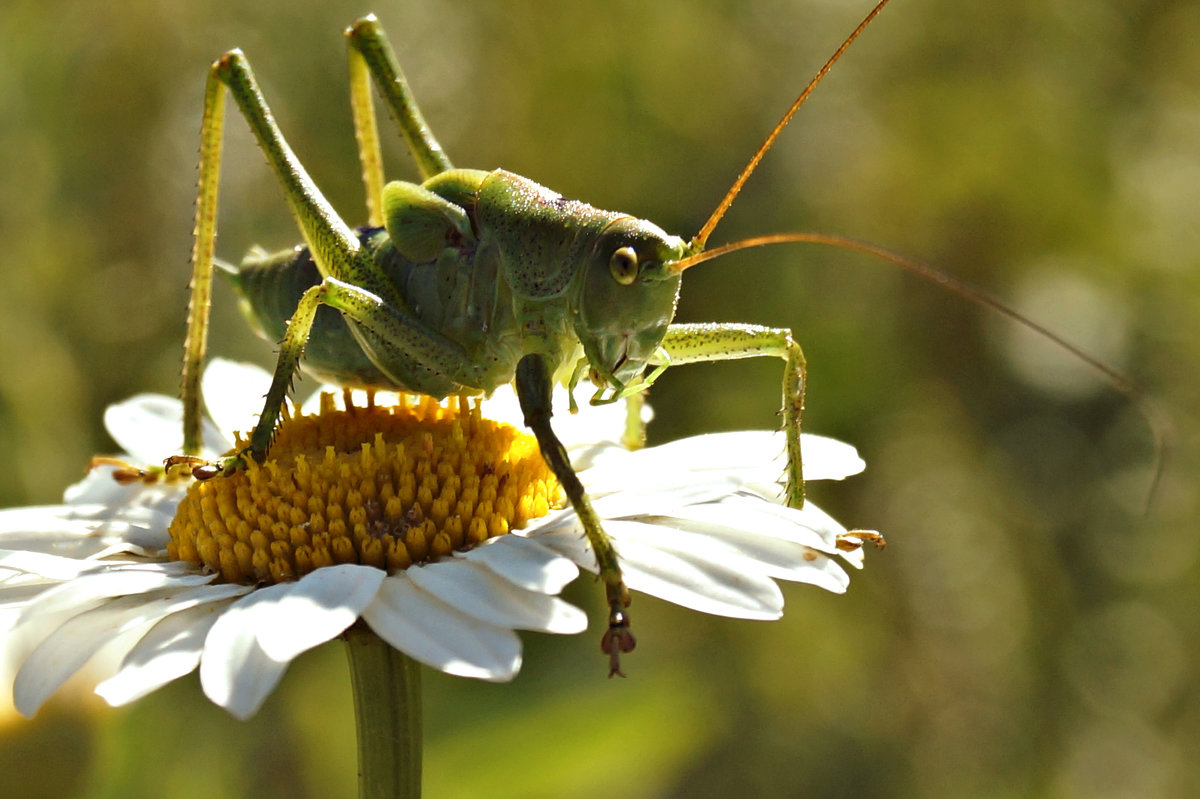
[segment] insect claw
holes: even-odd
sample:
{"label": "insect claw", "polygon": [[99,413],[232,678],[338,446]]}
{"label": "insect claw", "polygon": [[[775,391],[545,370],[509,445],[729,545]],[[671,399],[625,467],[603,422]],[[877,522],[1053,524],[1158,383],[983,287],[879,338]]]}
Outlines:
{"label": "insect claw", "polygon": [[840,551],[851,552],[861,549],[865,542],[872,542],[877,549],[884,549],[887,544],[885,537],[877,531],[865,530],[851,530],[837,536],[836,546]]}
{"label": "insect claw", "polygon": [[609,656],[610,669],[609,678],[615,676],[626,677],[620,667],[620,654],[632,652],[636,645],[636,640],[629,628],[629,616],[622,610],[613,608],[610,612],[609,627],[602,639],[601,650]]}
{"label": "insect claw", "polygon": [[169,481],[191,477],[201,481],[216,475],[212,471],[217,468],[216,465],[207,460],[194,456],[178,455],[169,457],[164,460],[164,471]]}
{"label": "insect claw", "polygon": [[221,474],[223,470],[216,464],[209,463],[197,466],[192,470],[192,474],[195,479],[199,481],[203,481],[211,479]]}
{"label": "insect claw", "polygon": [[248,447],[237,455],[225,457],[215,462],[192,456],[180,455],[168,457],[164,462],[164,471],[169,481],[189,476],[199,481],[209,480],[219,476],[228,476],[246,467],[247,461],[245,457],[252,450]]}

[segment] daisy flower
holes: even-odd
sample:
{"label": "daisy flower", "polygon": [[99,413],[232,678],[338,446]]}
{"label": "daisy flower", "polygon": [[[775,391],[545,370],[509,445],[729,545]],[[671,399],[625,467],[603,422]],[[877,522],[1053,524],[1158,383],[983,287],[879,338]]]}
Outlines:
{"label": "daisy flower", "polygon": [[[521,414],[513,392],[501,389],[490,400],[436,402],[428,398],[319,392],[280,426],[268,460],[229,477],[209,480],[150,480],[110,460],[66,491],[64,505],[0,511],[0,608],[13,622],[3,638],[2,658],[13,671],[16,709],[30,717],[68,678],[91,661],[100,680],[95,692],[113,705],[128,703],[197,668],[205,695],[240,719],[255,713],[297,655],[363,624],[398,652],[445,673],[496,681],[512,679],[521,665],[520,629],[572,635],[586,629],[586,616],[556,595],[582,569],[597,570],[581,526],[543,461],[532,436],[519,429]],[[775,580],[801,581],[841,593],[849,583],[841,563],[862,566],[861,539],[810,503],[799,511],[779,504],[782,440],[769,432],[710,434],[633,452],[619,445],[625,410],[608,406],[555,416],[556,429],[612,538],[629,588],[707,613],[752,619],[778,618],[784,602]],[[214,458],[239,443],[232,429],[245,427],[260,404],[270,376],[256,368],[215,360],[205,374],[205,457]],[[130,463],[155,463],[180,447],[182,409],[178,400],[143,394],[107,409],[105,423]],[[852,446],[806,434],[803,444],[807,479],[840,479],[864,468]]]}

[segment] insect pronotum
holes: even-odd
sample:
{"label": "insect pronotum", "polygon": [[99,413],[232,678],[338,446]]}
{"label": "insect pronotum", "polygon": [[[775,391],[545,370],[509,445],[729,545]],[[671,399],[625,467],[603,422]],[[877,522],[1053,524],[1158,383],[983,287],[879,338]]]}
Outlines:
{"label": "insect pronotum", "polygon": [[[761,356],[783,359],[782,421],[787,443],[786,503],[798,508],[804,501],[800,430],[805,388],[805,359],[790,330],[747,324],[675,324],[673,320],[682,273],[690,267],[733,250],[780,242],[820,243],[859,249],[945,284],[1036,329],[1106,373],[1124,392],[1135,393],[1126,379],[975,290],[921,264],[871,245],[821,234],[788,233],[756,237],[705,251],[706,242],[767,150],[823,77],[889,0],[881,0],[838,48],[778,122],[696,235],[689,239],[668,234],[653,223],[569,200],[515,173],[454,168],[425,123],[379,22],[371,15],[347,28],[351,98],[367,196],[367,228],[352,229],[333,211],[279,131],[243,52],[232,49],[211,66],[205,92],[191,293],[183,371],[184,455],[199,454],[201,422],[199,378],[206,347],[226,90],[248,122],[285,194],[307,246],[275,255],[249,254],[230,275],[259,331],[281,342],[278,361],[259,421],[244,451],[195,469],[196,477],[218,477],[266,455],[298,366],[327,381],[348,385],[402,389],[435,396],[486,393],[514,381],[525,419],[584,526],[606,591],[610,622],[602,643],[610,658],[610,674],[620,674],[619,655],[634,648],[620,563],[551,425],[551,388],[558,382],[573,390],[586,375],[598,388],[591,402],[636,401],[667,366]],[[423,183],[384,182],[370,82],[375,81],[421,172]]]}

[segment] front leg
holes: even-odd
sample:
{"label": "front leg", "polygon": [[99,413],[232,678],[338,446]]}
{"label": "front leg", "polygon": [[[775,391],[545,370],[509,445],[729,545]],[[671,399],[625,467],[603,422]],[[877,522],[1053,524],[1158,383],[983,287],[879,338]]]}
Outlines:
{"label": "front leg", "polygon": [[520,359],[516,373],[516,388],[526,425],[534,432],[543,456],[564,489],[583,526],[587,538],[596,559],[599,576],[604,583],[609,611],[609,626],[602,641],[602,650],[610,656],[610,675],[624,676],[620,670],[620,654],[633,651],[635,640],[629,628],[629,619],[625,609],[629,603],[629,593],[623,581],[618,556],[569,460],[565,449],[550,425],[552,410],[552,370],[543,355],[531,354]]}
{"label": "front leg", "polygon": [[661,366],[766,356],[782,358],[785,362],[782,391],[782,413],[787,451],[787,475],[786,498],[788,506],[798,508],[804,505],[804,490],[800,434],[805,388],[805,358],[789,329],[741,324],[709,324],[675,324],[670,326],[662,345],[667,357],[651,364]]}

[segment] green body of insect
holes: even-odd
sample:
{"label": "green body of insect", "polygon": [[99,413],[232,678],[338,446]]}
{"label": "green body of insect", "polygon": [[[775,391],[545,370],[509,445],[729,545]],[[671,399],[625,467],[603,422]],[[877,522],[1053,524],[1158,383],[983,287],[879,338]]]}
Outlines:
{"label": "green body of insect", "polygon": [[[609,629],[603,641],[613,673],[619,673],[619,654],[632,649],[620,563],[551,425],[551,388],[556,381],[573,388],[586,375],[599,387],[592,402],[637,399],[667,365],[762,356],[784,359],[782,420],[787,440],[786,502],[795,507],[803,503],[800,429],[805,361],[789,330],[749,325],[672,324],[682,271],[718,251],[702,253],[708,235],[780,129],[846,46],[884,5],[884,0],[834,55],[771,134],[699,234],[690,241],[668,234],[652,223],[566,199],[528,179],[500,170],[489,172],[453,168],[423,120],[379,24],[369,16],[348,29],[351,94],[367,192],[369,227],[352,230],[332,210],[283,139],[241,51],[230,51],[211,66],[205,97],[191,300],[184,366],[185,454],[197,455],[200,448],[199,374],[206,347],[225,95],[227,89],[254,133],[283,188],[306,245],[277,255],[251,254],[231,273],[249,317],[264,335],[281,342],[279,359],[262,413],[245,450],[196,472],[207,477],[243,467],[247,458],[265,458],[302,354],[306,369],[327,381],[350,385],[404,389],[436,396],[485,393],[514,381],[526,421],[584,526],[609,600]],[[372,78],[379,87],[423,175],[423,183],[384,183],[370,84]],[[769,240],[804,240],[798,233]],[[766,238],[724,248],[764,243]]]}
{"label": "green body of insect", "polygon": [[[686,255],[686,243],[650,223],[567,200],[522,177],[500,170],[491,173],[457,169],[441,173],[422,185],[395,183],[384,189],[385,227],[361,229],[357,238],[383,280],[377,291],[386,308],[372,320],[344,317],[330,309],[319,310],[305,346],[304,368],[330,382],[399,388],[440,397],[452,394],[487,392],[513,380],[520,358],[535,353],[547,359],[559,381],[568,382],[577,364],[587,363],[597,383],[622,387],[638,377],[659,348],[673,316],[681,277],[665,265]],[[321,271],[308,248],[263,257],[251,254],[231,276],[244,301],[245,311],[268,339],[279,340],[304,292],[322,281]],[[405,347],[389,323],[423,328],[433,341]]]}

